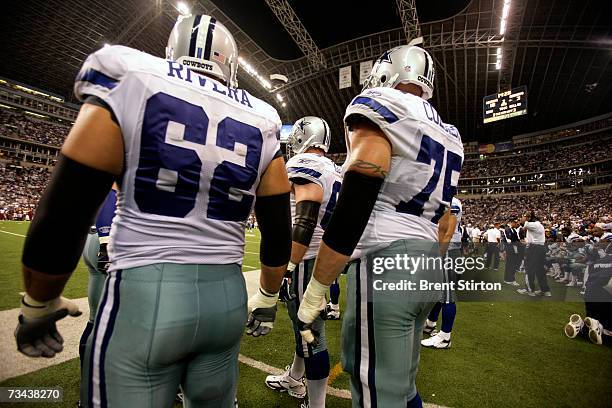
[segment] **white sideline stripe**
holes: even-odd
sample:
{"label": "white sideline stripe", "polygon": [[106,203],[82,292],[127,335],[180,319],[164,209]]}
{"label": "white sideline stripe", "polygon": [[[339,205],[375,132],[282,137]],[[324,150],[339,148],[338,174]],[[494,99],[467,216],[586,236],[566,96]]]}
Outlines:
{"label": "white sideline stripe", "polygon": [[8,234],[21,237],[26,237],[25,235],[14,233],[6,231],[0,230],[0,232],[7,234]]}

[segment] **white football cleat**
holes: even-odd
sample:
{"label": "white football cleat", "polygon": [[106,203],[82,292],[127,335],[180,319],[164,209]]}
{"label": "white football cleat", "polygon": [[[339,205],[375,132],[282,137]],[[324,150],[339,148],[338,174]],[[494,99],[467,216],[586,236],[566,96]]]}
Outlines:
{"label": "white football cleat", "polygon": [[577,314],[571,314],[569,322],[565,325],[564,332],[568,338],[575,338],[578,334],[584,325],[582,318]]}
{"label": "white football cleat", "polygon": [[537,295],[532,291],[530,291],[526,289],[518,289],[517,292],[518,293],[522,295],[527,295],[533,297]]}
{"label": "white football cleat", "polygon": [[305,398],[307,392],[303,377],[297,380],[290,376],[291,366],[290,364],[282,375],[275,376],[273,375],[267,376],[265,382],[268,387],[279,392],[286,392],[292,397],[301,399]]}
{"label": "white football cleat", "polygon": [[589,328],[589,338],[591,342],[598,345],[602,345],[602,336],[603,328],[601,324],[598,320],[588,317],[586,317],[584,321],[585,325]]}
{"label": "white football cleat", "polygon": [[438,332],[438,334],[427,339],[421,340],[421,342],[422,346],[426,347],[439,349],[450,348],[451,346],[451,342],[450,338],[448,339],[444,339]]}

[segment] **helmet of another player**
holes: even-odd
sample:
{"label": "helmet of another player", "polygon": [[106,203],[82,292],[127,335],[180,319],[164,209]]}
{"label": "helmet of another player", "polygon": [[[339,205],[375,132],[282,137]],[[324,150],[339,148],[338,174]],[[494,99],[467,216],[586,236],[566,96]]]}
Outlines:
{"label": "helmet of another player", "polygon": [[236,73],[237,75],[238,50],[234,38],[224,25],[220,23],[213,17],[206,15],[189,15],[179,17],[170,35],[166,49],[166,58],[186,66],[195,71],[214,76],[229,86],[237,87]]}
{"label": "helmet of another player", "polygon": [[296,121],[288,138],[288,146],[294,154],[300,154],[304,152],[309,148],[318,148],[327,153],[331,142],[331,137],[329,127],[326,121],[321,118],[313,116],[307,116]]}
{"label": "helmet of another player", "polygon": [[433,95],[435,72],[433,60],[429,53],[420,47],[415,46],[403,45],[394,48],[385,52],[375,63],[370,74],[365,82],[364,90],[377,87],[387,87],[394,88],[400,83],[411,83],[420,87],[423,92],[421,97],[426,100],[430,99]]}

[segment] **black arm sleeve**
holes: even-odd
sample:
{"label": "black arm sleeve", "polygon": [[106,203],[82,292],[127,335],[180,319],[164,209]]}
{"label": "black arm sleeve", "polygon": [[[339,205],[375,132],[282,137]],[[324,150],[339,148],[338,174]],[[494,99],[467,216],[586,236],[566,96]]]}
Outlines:
{"label": "black arm sleeve", "polygon": [[75,268],[82,253],[86,236],[99,208],[111,187],[114,178],[112,174],[88,167],[61,154],[51,180],[39,203],[25,241],[22,259],[24,265],[36,271],[53,275],[60,275],[71,273]]}
{"label": "black arm sleeve", "polygon": [[336,206],[322,239],[332,249],[346,256],[350,256],[355,248],[364,231],[384,180],[378,177],[369,176],[353,171],[346,171]]}
{"label": "black arm sleeve", "polygon": [[287,264],[290,258],[291,252],[291,224],[290,201],[290,193],[288,193],[270,196],[256,197],[255,212],[261,233],[260,252],[260,260],[262,264],[271,267],[281,266]]}
{"label": "black arm sleeve", "polygon": [[296,213],[293,227],[292,240],[293,241],[308,247],[312,238],[313,233],[315,229],[321,203],[309,200],[306,200],[296,203]]}

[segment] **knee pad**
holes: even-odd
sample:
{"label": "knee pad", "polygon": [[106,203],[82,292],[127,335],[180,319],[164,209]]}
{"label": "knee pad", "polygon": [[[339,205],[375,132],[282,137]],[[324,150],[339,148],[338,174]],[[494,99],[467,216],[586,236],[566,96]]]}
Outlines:
{"label": "knee pad", "polygon": [[329,377],[330,365],[328,350],[324,350],[304,359],[305,365],[305,375],[308,380],[319,380]]}

